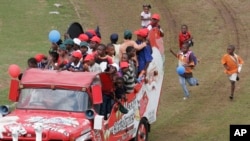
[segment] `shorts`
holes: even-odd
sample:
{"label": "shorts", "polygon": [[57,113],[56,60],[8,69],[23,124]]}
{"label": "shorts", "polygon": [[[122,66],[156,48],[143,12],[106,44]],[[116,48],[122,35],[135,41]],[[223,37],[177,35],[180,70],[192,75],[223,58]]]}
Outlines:
{"label": "shorts", "polygon": [[228,75],[228,77],[230,81],[236,81],[237,75],[237,73],[232,73],[234,74]]}

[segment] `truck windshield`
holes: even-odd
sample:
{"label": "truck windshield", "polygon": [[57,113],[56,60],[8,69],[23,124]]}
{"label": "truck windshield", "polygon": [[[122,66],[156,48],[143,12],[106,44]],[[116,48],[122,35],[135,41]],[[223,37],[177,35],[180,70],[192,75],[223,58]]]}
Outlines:
{"label": "truck windshield", "polygon": [[79,112],[83,112],[87,110],[88,108],[89,102],[89,97],[87,93],[86,92],[78,91],[66,90],[38,89],[22,89],[20,95],[18,105],[17,103],[17,108],[22,109],[38,109],[55,110],[66,111]]}

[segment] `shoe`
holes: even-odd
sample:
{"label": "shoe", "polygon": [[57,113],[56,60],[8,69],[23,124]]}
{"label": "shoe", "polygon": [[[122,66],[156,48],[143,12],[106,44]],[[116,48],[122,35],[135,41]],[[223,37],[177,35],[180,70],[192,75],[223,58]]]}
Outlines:
{"label": "shoe", "polygon": [[196,86],[199,86],[199,83],[197,81]]}
{"label": "shoe", "polygon": [[240,79],[238,75],[236,79],[238,82]]}
{"label": "shoe", "polygon": [[233,100],[233,96],[229,96],[230,100]]}
{"label": "shoe", "polygon": [[187,97],[183,97],[183,100],[187,100],[189,98]]}

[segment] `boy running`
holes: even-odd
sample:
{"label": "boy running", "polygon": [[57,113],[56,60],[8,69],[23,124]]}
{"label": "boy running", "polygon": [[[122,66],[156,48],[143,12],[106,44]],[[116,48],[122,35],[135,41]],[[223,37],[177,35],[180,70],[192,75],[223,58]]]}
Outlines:
{"label": "boy running", "polygon": [[241,70],[243,62],[244,63],[242,58],[236,54],[234,53],[235,47],[234,45],[229,45],[227,48],[227,54],[225,54],[222,58],[221,62],[223,65],[225,69],[225,71],[224,71],[228,76],[229,79],[231,83],[231,94],[229,98],[232,100],[234,96],[235,87],[235,83],[236,79],[238,82],[239,78],[238,76]]}
{"label": "boy running", "polygon": [[186,100],[190,95],[186,85],[186,81],[188,82],[190,86],[200,85],[199,84],[197,79],[193,77],[192,70],[193,69],[195,64],[194,65],[193,53],[192,53],[189,55],[187,55],[189,50],[189,45],[186,43],[185,42],[182,46],[181,51],[177,53],[174,53],[172,49],[170,47],[170,52],[176,57],[178,58],[179,62],[178,61],[178,66],[182,66],[181,65],[185,67],[185,73],[183,75],[179,75],[179,81],[181,85],[184,92],[184,95],[183,100]]}

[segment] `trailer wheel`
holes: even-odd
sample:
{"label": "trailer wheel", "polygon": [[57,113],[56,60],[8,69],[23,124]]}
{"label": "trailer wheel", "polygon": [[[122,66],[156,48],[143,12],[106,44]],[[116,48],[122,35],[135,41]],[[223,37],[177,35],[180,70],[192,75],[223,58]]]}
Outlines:
{"label": "trailer wheel", "polygon": [[139,124],[138,130],[137,131],[136,136],[134,140],[135,141],[148,141],[148,125],[146,120],[145,119],[141,119],[140,123]]}

